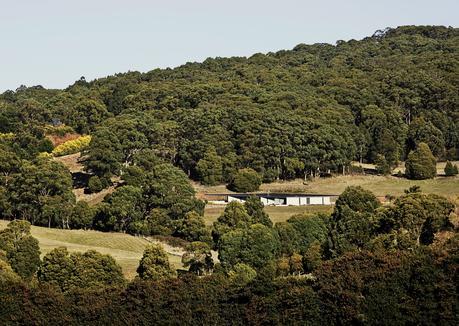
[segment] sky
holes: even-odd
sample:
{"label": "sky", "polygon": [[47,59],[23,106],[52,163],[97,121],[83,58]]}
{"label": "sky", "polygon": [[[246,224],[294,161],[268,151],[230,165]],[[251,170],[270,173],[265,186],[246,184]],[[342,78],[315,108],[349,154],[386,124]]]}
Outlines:
{"label": "sky", "polygon": [[41,85],[47,88],[64,88],[83,76],[88,80],[129,71],[147,71],[157,68],[174,67],[188,62],[203,61],[208,57],[249,56],[255,53],[290,49],[300,43],[310,44],[320,42],[334,43],[338,40],[360,39],[373,34],[376,30],[403,25],[430,25],[459,26],[459,0],[387,0],[383,1],[361,0],[302,0],[262,0],[75,0],[0,0],[0,92],[10,89],[14,90],[21,85],[31,86]]}

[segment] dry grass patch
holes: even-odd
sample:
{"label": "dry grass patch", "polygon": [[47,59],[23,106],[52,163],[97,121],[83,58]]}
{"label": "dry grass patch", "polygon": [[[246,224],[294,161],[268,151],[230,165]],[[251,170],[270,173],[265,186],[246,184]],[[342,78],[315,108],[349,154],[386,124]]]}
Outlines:
{"label": "dry grass patch", "polygon": [[[95,250],[103,254],[110,254],[120,265],[126,278],[130,279],[134,278],[136,274],[136,270],[145,248],[151,242],[141,237],[137,237],[121,233],[108,233],[90,230],[65,230],[32,226],[31,231],[32,235],[39,241],[42,256],[55,248],[62,246],[67,247],[70,252],[83,252],[89,250]],[[178,248],[174,248],[163,243],[164,248],[168,252],[170,261],[174,268],[182,268],[181,259],[182,251]],[[0,220],[0,229],[5,228],[9,221]]]}
{"label": "dry grass patch", "polygon": [[[331,213],[333,210],[333,206],[311,205],[309,206],[267,206],[264,208],[266,212],[274,223],[287,221],[292,215],[300,214]],[[226,205],[206,205],[204,216],[205,221],[206,225],[212,225],[224,211]]]}

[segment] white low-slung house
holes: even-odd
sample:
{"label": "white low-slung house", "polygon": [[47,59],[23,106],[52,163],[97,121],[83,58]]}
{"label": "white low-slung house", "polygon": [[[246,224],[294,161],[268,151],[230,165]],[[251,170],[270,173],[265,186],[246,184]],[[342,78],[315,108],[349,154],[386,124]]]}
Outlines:
{"label": "white low-slung house", "polygon": [[294,206],[317,205],[333,205],[338,195],[322,194],[309,194],[297,193],[293,194],[279,193],[255,193],[251,194],[245,193],[233,193],[231,194],[207,194],[206,196],[209,201],[217,203],[241,202],[242,204],[250,196],[255,196],[259,197],[262,203],[266,206],[274,205],[275,206]]}

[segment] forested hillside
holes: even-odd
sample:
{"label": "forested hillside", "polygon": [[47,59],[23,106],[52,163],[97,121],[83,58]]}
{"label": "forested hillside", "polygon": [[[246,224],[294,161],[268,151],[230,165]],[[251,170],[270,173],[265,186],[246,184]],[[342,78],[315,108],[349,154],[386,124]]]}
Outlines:
{"label": "forested hillside", "polygon": [[[459,159],[459,32],[456,28],[408,26],[380,31],[360,41],[339,41],[335,44],[298,45],[292,50],[244,57],[208,59],[201,63],[189,63],[174,69],[154,70],[146,73],[130,72],[88,82],[83,78],[64,90],[48,90],[38,86],[5,92],[0,97],[0,145],[3,180],[0,184],[0,212],[3,218],[24,218],[34,224],[64,227],[87,227],[150,234],[162,233],[171,234],[174,228],[164,228],[165,221],[181,219],[190,211],[202,212],[203,203],[196,200],[186,176],[209,185],[228,183],[236,190],[249,191],[256,188],[261,181],[315,176],[325,172],[347,173],[352,160],[375,162],[383,173],[387,173],[421,143],[424,152],[413,154],[407,167],[430,165],[434,160]],[[57,162],[49,162],[49,154],[58,155],[76,152],[83,149],[81,158],[90,179],[81,181],[93,193],[111,186],[115,176],[121,177],[124,185],[100,207],[99,214],[82,209],[71,219],[74,202],[70,172]],[[413,171],[412,178],[428,178],[435,174],[435,166],[425,171]],[[154,216],[155,226],[145,224],[146,216]],[[120,210],[127,202],[131,206],[126,212]],[[253,179],[254,187],[245,181],[246,176]]]}
{"label": "forested hillside", "polygon": [[161,159],[179,167],[194,179],[210,183],[228,182],[236,169],[250,167],[260,173],[266,182],[279,178],[286,179],[322,171],[343,171],[352,159],[370,162],[383,159],[391,166],[404,159],[420,142],[426,142],[437,159],[458,159],[459,140],[458,78],[459,72],[459,32],[456,28],[407,26],[378,32],[362,40],[340,41],[335,44],[298,45],[292,50],[242,57],[208,59],[201,63],[189,63],[174,69],[158,69],[145,73],[131,72],[87,82],[83,77],[65,90],[48,90],[39,86],[19,88],[15,91],[7,91],[0,96],[0,133],[14,133],[1,139],[23,158],[30,158],[42,151],[51,151],[50,145],[44,137],[50,124],[64,123],[78,133],[93,134],[93,140],[87,152],[87,169],[101,177],[119,174],[147,149]]}
{"label": "forested hillside", "polygon": [[[65,90],[49,90],[39,86],[20,88],[0,94],[0,219],[12,220],[0,232],[0,325],[68,325],[91,324],[270,325],[279,324],[334,325],[397,324],[420,325],[457,325],[459,317],[459,249],[457,195],[457,166],[450,161],[459,159],[459,29],[428,26],[407,26],[379,31],[363,40],[339,41],[333,44],[298,45],[292,50],[244,57],[207,59],[202,63],[189,63],[174,69],[154,70],[146,73],[130,72],[88,82],[83,77]],[[198,198],[193,184],[227,186],[229,190],[252,192],[263,183],[300,178],[290,182],[313,183],[319,178],[336,184],[337,174],[364,173],[353,161],[375,165],[374,173],[389,175],[400,160],[406,162],[396,176],[377,178],[398,191],[385,194],[384,202],[369,190],[356,185],[344,187],[334,206],[307,214],[298,214],[278,220],[271,218],[258,197],[250,195],[244,203],[229,202],[209,224],[203,219],[206,202]],[[126,280],[119,263],[108,252],[62,247],[55,241],[45,250],[32,233],[31,225],[82,230],[61,232],[60,239],[91,235],[88,229],[132,234],[146,246],[137,268],[135,280]],[[419,184],[400,183],[401,178],[420,180],[436,178],[438,160],[445,172],[430,190],[443,186],[440,197],[438,190],[423,192]],[[175,270],[160,242],[180,247],[182,269]],[[76,190],[101,197],[98,202],[77,201]],[[99,232],[92,244],[110,240]],[[67,243],[83,243],[79,238]]]}

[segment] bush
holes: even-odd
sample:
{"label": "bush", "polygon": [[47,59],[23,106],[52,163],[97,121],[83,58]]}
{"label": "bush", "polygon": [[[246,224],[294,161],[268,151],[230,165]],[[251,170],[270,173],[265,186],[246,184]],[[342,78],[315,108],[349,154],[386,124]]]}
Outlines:
{"label": "bush", "polygon": [[408,179],[420,180],[429,179],[435,177],[436,173],[436,160],[431,151],[429,147],[426,143],[420,143],[416,149],[409,154],[406,163],[406,175]]}
{"label": "bush", "polygon": [[88,187],[90,192],[93,193],[99,192],[105,188],[104,185],[104,181],[103,183],[102,179],[97,176],[93,176],[89,179],[88,183]]}
{"label": "bush", "polygon": [[244,169],[240,169],[234,176],[232,180],[228,186],[229,189],[238,192],[250,192],[258,190],[262,182],[262,178],[260,176],[255,170],[248,168]]}
{"label": "bush", "polygon": [[391,168],[386,159],[384,155],[377,154],[375,161],[376,169],[377,173],[383,175],[389,175],[391,172]]}
{"label": "bush", "polygon": [[87,148],[91,140],[91,136],[87,135],[88,136],[82,136],[76,139],[72,140],[70,140],[60,145],[59,145],[52,150],[52,153],[55,157],[60,156],[78,153]]}
{"label": "bush", "polygon": [[449,161],[448,160],[444,169],[445,175],[448,176],[454,176],[458,174],[458,169],[457,165],[454,165]]}

